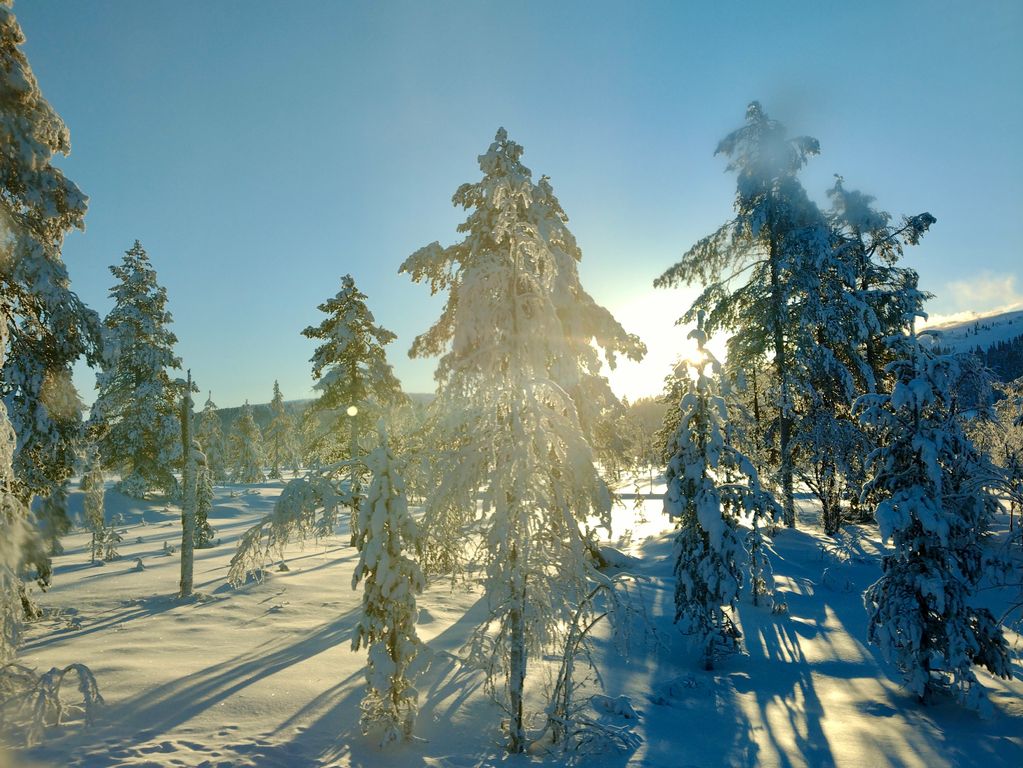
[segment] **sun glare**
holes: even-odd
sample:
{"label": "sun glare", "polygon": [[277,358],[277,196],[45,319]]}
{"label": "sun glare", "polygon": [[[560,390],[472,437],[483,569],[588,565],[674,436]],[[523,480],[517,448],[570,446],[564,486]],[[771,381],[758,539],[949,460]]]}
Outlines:
{"label": "sun glare", "polygon": [[[614,394],[634,401],[642,397],[659,396],[663,391],[665,378],[681,364],[688,362],[699,364],[702,360],[697,344],[687,336],[692,326],[679,326],[674,323],[687,310],[697,293],[696,289],[669,290],[652,289],[626,302],[609,306],[609,310],[628,332],[638,335],[647,346],[647,356],[639,363],[621,359],[613,371],[604,368]],[[724,359],[726,336],[722,334],[710,338],[707,348],[719,361]]]}

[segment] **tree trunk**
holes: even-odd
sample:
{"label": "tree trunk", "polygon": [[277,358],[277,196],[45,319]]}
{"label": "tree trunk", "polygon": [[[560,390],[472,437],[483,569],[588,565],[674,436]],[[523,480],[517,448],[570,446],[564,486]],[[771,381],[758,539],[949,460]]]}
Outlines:
{"label": "tree trunk", "polygon": [[[356,454],[358,450],[358,428],[357,421],[359,417],[358,408],[354,402],[349,407],[348,414],[350,419],[349,470],[349,479],[351,500],[350,531],[350,546],[356,546],[357,538],[356,532],[359,502],[358,497],[356,461]],[[358,374],[357,366],[353,363],[349,372],[350,388],[353,398],[357,392]],[[355,409],[354,414],[351,409]]]}
{"label": "tree trunk", "polygon": [[757,371],[753,368],[752,375],[752,385],[753,407],[754,420],[756,427],[757,442],[760,446],[760,436],[762,433],[762,419],[760,410],[759,397],[757,382]]}
{"label": "tree trunk", "polygon": [[511,711],[509,726],[509,751],[513,753],[521,753],[525,751],[525,736],[523,722],[523,696],[527,657],[525,645],[525,590],[524,577],[519,573],[516,546],[512,545],[509,557],[511,584],[511,606],[509,616],[510,638],[509,673],[509,688]]}
{"label": "tree trunk", "polygon": [[357,415],[350,415],[351,426],[349,451],[350,455],[349,479],[351,500],[350,531],[350,546],[356,546],[357,540],[358,498],[356,483],[357,479],[355,460],[357,449],[357,427],[356,423]]}
{"label": "tree trunk", "polygon": [[788,374],[788,366],[785,351],[783,322],[785,313],[778,263],[777,245],[772,221],[770,266],[772,297],[774,308],[773,336],[776,374],[778,378],[780,392],[779,413],[779,437],[780,469],[783,499],[783,516],[786,527],[795,528],[793,473],[791,451],[791,431]]}
{"label": "tree trunk", "polygon": [[196,481],[195,462],[193,458],[191,430],[191,391],[192,383],[190,371],[188,371],[185,391],[183,395],[180,415],[183,451],[182,490],[182,533],[179,593],[179,597],[184,598],[189,597],[193,591],[194,549],[196,502]]}

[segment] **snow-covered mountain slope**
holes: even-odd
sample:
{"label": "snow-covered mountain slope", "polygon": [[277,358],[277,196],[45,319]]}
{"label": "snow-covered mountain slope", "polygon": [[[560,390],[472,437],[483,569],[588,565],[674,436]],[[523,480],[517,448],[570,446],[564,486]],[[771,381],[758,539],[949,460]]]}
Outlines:
{"label": "snow-covered mountain slope", "polygon": [[941,324],[925,328],[920,332],[934,335],[942,347],[950,349],[954,352],[972,351],[979,347],[984,350],[999,342],[1012,339],[1023,334],[1023,310],[1014,311],[978,317],[968,320]]}

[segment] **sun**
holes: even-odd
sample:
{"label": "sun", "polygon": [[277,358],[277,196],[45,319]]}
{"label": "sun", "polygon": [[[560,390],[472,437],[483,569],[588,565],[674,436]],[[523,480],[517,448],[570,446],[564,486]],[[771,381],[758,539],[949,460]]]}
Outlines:
{"label": "sun", "polygon": [[[644,397],[659,396],[663,391],[665,378],[681,363],[689,362],[697,365],[703,361],[697,343],[688,337],[690,326],[675,326],[676,319],[683,315],[698,294],[697,289],[664,290],[651,289],[621,304],[608,307],[610,311],[628,332],[638,335],[647,347],[647,354],[641,362],[637,363],[621,358],[613,371],[605,367],[605,374],[613,391],[620,397],[626,397],[631,401]],[[709,352],[719,360],[724,360],[726,336],[721,334],[712,338],[707,345]]]}

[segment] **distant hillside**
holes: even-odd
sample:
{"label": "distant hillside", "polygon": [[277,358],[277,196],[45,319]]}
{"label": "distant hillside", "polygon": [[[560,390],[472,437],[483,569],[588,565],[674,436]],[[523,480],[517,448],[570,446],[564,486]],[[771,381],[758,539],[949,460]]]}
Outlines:
{"label": "distant hillside", "polygon": [[971,319],[967,321],[945,324],[925,329],[927,333],[934,335],[936,342],[941,348],[954,353],[974,353],[1002,380],[1007,381],[1023,376],[1023,311],[1015,311]]}
{"label": "distant hillside", "polygon": [[428,405],[435,399],[436,395],[433,393],[408,393],[408,397],[414,402],[420,405]]}
{"label": "distant hillside", "polygon": [[[266,429],[272,419],[272,414],[269,403],[262,404],[252,404],[254,418],[260,429]],[[312,401],[311,399],[285,401],[284,405],[286,411],[296,422],[300,419],[302,414]],[[217,411],[221,421],[222,429],[226,430],[231,427],[242,411],[242,406],[237,407],[221,408]]]}
{"label": "distant hillside", "polygon": [[1008,341],[1023,334],[1023,310],[980,317],[970,320],[927,327],[924,332],[935,334],[943,347],[954,352],[974,351],[978,347],[985,350],[999,342]]}

